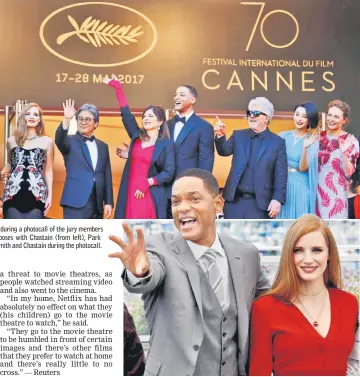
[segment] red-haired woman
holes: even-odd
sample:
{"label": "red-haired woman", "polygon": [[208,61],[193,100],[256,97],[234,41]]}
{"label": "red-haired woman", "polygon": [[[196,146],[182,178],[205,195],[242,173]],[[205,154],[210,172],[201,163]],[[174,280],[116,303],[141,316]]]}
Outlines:
{"label": "red-haired woman", "polygon": [[9,219],[41,219],[47,214],[51,207],[52,200],[53,168],[54,143],[52,139],[45,135],[44,124],[41,108],[36,103],[31,103],[26,105],[19,115],[17,126],[13,136],[8,139],[6,144],[8,156],[8,161],[1,173],[2,180],[7,180],[4,189],[3,206],[4,218]]}
{"label": "red-haired woman", "polygon": [[355,296],[340,289],[341,283],[340,261],[336,243],[330,229],[321,219],[314,215],[304,215],[294,222],[286,234],[279,267],[271,290],[253,303],[251,320],[250,363],[250,375],[296,375],[300,376],[313,375],[346,375],[348,359],[354,345],[358,314],[358,303]]}

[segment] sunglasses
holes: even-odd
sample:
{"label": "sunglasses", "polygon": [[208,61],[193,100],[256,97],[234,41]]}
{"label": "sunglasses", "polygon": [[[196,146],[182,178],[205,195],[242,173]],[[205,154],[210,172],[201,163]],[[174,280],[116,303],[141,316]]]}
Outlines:
{"label": "sunglasses", "polygon": [[247,116],[250,117],[248,116],[252,117],[250,116],[259,117],[261,115],[267,116],[268,115],[260,111],[256,110],[247,110]]}

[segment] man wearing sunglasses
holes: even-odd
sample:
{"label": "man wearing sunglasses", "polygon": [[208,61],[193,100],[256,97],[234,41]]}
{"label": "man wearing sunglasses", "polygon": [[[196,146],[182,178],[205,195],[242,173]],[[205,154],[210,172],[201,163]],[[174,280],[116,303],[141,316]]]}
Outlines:
{"label": "man wearing sunglasses", "polygon": [[215,143],[218,154],[222,156],[233,155],[231,170],[226,182],[223,195],[225,202],[224,213],[225,219],[242,219],[275,218],[280,211],[281,205],[285,203],[287,179],[287,160],[285,144],[284,140],[270,131],[268,127],[274,113],[274,108],[271,102],[265,97],[257,97],[249,102],[247,114],[249,129],[234,131],[231,137],[226,141],[225,126],[218,117],[214,128],[216,136]]}
{"label": "man wearing sunglasses", "polygon": [[[94,132],[98,125],[99,121],[99,113],[96,107],[90,104],[85,104],[76,112],[73,100],[68,100],[63,104],[64,112],[64,119],[56,131],[55,142],[64,158],[66,169],[66,178],[60,204],[63,208],[64,218],[69,219],[95,219],[110,218],[113,206],[113,191],[110,161],[108,145],[100,140],[95,138]],[[74,116],[77,121],[77,133],[69,137],[68,132],[70,121]]]}

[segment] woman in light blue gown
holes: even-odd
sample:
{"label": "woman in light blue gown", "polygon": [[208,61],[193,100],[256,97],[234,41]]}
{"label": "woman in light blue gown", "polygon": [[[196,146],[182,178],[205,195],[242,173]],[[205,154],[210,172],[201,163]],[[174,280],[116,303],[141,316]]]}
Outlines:
{"label": "woman in light blue gown", "polygon": [[[315,105],[310,102],[303,102],[294,107],[294,118],[295,130],[282,132],[278,135],[285,139],[288,164],[288,175],[286,203],[281,208],[278,219],[296,219],[304,214],[311,213],[315,214],[315,206],[316,198],[318,161],[317,157],[318,143],[318,133],[312,134],[308,130],[316,128],[319,120],[318,111]],[[299,165],[302,155],[307,148],[308,171],[299,171]]]}

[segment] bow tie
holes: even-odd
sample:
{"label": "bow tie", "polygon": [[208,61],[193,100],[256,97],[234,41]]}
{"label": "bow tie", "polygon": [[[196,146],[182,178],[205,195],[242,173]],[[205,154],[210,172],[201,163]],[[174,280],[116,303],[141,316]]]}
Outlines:
{"label": "bow tie", "polygon": [[84,142],[88,141],[93,142],[95,140],[95,136],[93,135],[89,137],[88,137],[81,135],[81,137]]}
{"label": "bow tie", "polygon": [[175,117],[175,123],[180,122],[182,122],[184,125],[186,122],[186,117],[181,117],[177,114]]}

